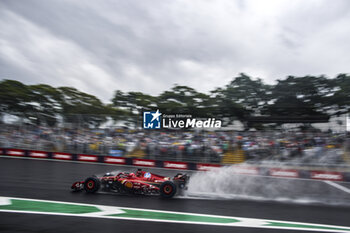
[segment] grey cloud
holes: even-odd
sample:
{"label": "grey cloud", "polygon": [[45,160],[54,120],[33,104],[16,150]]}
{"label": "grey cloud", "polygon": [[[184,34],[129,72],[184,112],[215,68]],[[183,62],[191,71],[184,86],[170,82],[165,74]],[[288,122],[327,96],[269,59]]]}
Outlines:
{"label": "grey cloud", "polygon": [[[0,47],[5,50],[0,53],[0,78],[10,78],[17,79],[30,83],[48,83],[55,86],[70,85],[95,95],[107,101],[111,98],[114,90],[119,89],[126,91],[141,91],[152,94],[157,94],[170,87],[175,83],[189,85],[201,91],[207,91],[226,84],[238,73],[245,72],[255,77],[260,77],[269,82],[287,75],[326,74],[330,76],[347,71],[350,58],[346,51],[349,47],[349,1],[292,1],[265,1],[261,4],[254,1],[233,1],[229,0],[211,1],[97,1],[40,1],[32,0],[24,1],[13,0],[0,2],[2,27],[0,34]],[[339,59],[331,64],[330,59]]]}

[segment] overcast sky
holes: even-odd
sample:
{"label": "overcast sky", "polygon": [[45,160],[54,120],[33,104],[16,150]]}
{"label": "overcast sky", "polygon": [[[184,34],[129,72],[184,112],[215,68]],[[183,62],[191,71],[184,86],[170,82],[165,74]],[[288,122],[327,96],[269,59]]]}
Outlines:
{"label": "overcast sky", "polygon": [[46,83],[55,86],[73,86],[85,92],[95,95],[106,102],[111,99],[115,90],[132,91],[140,91],[154,95],[170,88],[175,84],[188,85],[202,92],[206,92],[227,84],[234,77],[241,72],[261,78],[270,84],[289,75],[317,75],[324,74],[331,78],[340,73],[348,73],[350,66],[350,1],[346,0],[285,0],[270,1],[266,0],[242,0],[238,1],[228,0],[108,0],[102,1],[76,0],[0,0],[0,79],[15,79],[28,84]]}

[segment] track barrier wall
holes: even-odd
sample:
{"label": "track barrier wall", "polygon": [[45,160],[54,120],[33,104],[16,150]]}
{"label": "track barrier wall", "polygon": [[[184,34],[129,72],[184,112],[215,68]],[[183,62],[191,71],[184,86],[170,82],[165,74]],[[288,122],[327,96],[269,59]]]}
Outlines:
{"label": "track barrier wall", "polygon": [[[215,168],[227,166],[227,165],[204,163],[194,163],[186,162],[168,161],[154,160],[122,157],[104,156],[84,154],[75,154],[56,152],[52,152],[32,150],[28,150],[9,148],[0,148],[0,154],[11,157],[26,157],[36,159],[49,159],[56,160],[73,161],[101,163],[121,165],[126,165],[148,167],[154,167],[179,170],[183,170],[206,171]],[[235,165],[234,173],[245,175],[255,175],[276,177],[285,178],[297,178],[334,181],[341,181],[350,182],[350,172],[325,171],[316,169],[314,170],[298,169],[265,167],[250,165]]]}

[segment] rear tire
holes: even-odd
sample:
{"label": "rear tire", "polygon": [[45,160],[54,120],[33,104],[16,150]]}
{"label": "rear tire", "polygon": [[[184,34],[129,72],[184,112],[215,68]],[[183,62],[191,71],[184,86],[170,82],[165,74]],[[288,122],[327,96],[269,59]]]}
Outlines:
{"label": "rear tire", "polygon": [[84,183],[84,190],[88,193],[94,193],[98,191],[100,187],[100,180],[98,178],[94,177],[90,177],[86,179]]}
{"label": "rear tire", "polygon": [[175,184],[173,182],[169,181],[167,181],[163,182],[160,186],[160,196],[165,198],[169,198],[173,197],[176,193],[177,192],[177,188]]}

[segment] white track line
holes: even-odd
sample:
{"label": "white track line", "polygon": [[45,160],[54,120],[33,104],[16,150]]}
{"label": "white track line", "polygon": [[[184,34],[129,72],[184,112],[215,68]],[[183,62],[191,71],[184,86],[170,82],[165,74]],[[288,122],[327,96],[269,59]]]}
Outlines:
{"label": "white track line", "polygon": [[[51,201],[36,199],[5,197],[0,197],[0,201],[3,199],[2,203],[12,203],[12,200],[31,201],[38,202],[38,204],[43,205],[46,203],[57,203],[66,204],[78,207],[87,206],[91,206],[97,208],[85,213],[64,213],[56,212],[56,210],[48,208],[43,211],[30,210],[25,208],[21,210],[21,204],[15,210],[5,206],[0,210],[0,212],[14,213],[33,214],[55,215],[60,216],[85,217],[121,220],[142,221],[187,224],[208,225],[217,226],[238,227],[251,228],[279,229],[283,231],[288,230],[327,232],[339,232],[350,233],[350,227],[346,226],[329,225],[313,223],[295,222],[279,220],[262,219],[230,216],[214,215],[195,213],[146,209],[132,208],[126,207],[97,205],[71,202]],[[204,217],[217,219],[216,221],[212,221],[204,219],[194,220],[193,217]],[[141,212],[137,215],[129,214],[127,212],[131,210]],[[155,215],[159,217],[151,217]],[[176,217],[176,215],[180,215],[180,217]],[[125,213],[127,215],[121,215]],[[99,209],[100,211],[95,211]]]}
{"label": "white track line", "polygon": [[343,186],[333,182],[334,181],[323,181],[326,183],[338,189],[350,194],[350,189],[347,188]]}

